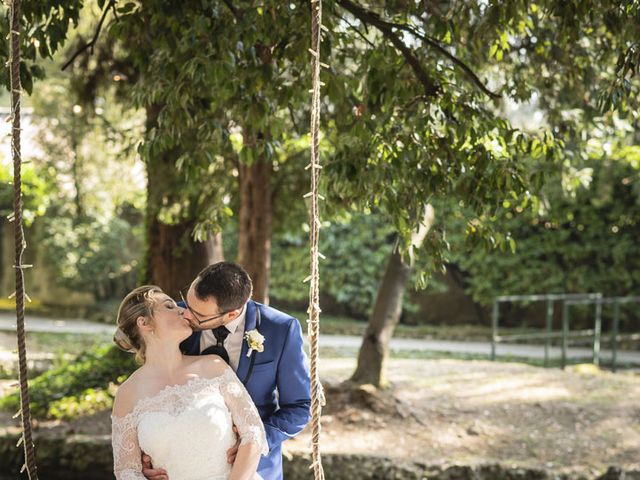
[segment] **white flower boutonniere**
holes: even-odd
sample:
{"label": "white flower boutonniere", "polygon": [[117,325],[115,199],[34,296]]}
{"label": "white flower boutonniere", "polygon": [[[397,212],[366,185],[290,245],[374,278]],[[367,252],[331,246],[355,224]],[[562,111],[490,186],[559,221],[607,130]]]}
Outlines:
{"label": "white flower boutonniere", "polygon": [[252,353],[252,351],[263,352],[264,350],[264,343],[265,337],[256,329],[254,329],[249,331],[245,332],[244,338],[246,339],[248,345],[248,349],[247,356],[248,358]]}

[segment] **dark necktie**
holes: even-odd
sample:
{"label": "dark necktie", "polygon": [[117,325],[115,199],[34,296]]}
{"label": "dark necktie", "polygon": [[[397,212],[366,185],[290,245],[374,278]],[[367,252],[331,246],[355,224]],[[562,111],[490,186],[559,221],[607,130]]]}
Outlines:
{"label": "dark necktie", "polygon": [[230,333],[230,331],[225,327],[227,326],[221,326],[212,330],[213,333],[217,341],[217,345],[218,345],[224,348],[224,342]]}
{"label": "dark necktie", "polygon": [[221,326],[212,330],[213,333],[216,339],[216,345],[212,345],[201,352],[201,355],[212,354],[216,354],[220,356],[229,365],[229,356],[227,351],[224,346],[224,342],[230,333],[230,332],[225,326]]}

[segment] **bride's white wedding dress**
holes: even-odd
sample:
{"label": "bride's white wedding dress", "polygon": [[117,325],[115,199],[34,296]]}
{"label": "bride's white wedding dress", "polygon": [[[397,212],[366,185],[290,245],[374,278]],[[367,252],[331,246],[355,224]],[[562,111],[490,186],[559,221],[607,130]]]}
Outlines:
{"label": "bride's white wedding dress", "polygon": [[141,480],[145,478],[141,472],[141,449],[153,459],[154,468],[164,468],[171,480],[227,480],[231,469],[226,459],[226,452],[237,442],[231,426],[236,425],[241,444],[252,442],[257,444],[263,456],[269,452],[262,421],[247,391],[230,368],[226,368],[223,374],[215,378],[193,378],[181,385],[167,386],[154,396],[141,399],[130,413],[123,417],[112,417],[112,438],[115,476],[117,480]]}

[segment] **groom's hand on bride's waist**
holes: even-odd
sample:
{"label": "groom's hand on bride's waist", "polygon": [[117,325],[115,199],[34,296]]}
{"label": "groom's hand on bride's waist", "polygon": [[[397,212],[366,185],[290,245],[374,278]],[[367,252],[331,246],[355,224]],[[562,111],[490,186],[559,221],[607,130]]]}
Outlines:
{"label": "groom's hand on bride's waist", "polygon": [[233,431],[236,437],[236,441],[235,445],[228,450],[227,451],[227,460],[229,464],[233,464],[237,455],[239,446],[240,444],[240,439],[238,435],[238,431],[237,427],[233,424]]}
{"label": "groom's hand on bride's waist", "polygon": [[142,466],[142,472],[145,477],[149,480],[169,480],[167,473],[164,469],[154,469],[152,466],[152,459],[147,455],[143,453],[141,458]]}

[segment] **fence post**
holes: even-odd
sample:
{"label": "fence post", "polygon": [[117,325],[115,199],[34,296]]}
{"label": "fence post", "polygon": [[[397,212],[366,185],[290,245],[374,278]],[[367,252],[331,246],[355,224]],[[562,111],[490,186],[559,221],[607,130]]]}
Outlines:
{"label": "fence post", "polygon": [[547,367],[549,366],[549,356],[550,340],[550,336],[552,329],[552,322],[554,307],[554,303],[551,299],[547,301],[546,326],[546,332],[544,354],[544,366]]}
{"label": "fence post", "polygon": [[491,354],[491,360],[495,362],[496,354],[496,347],[498,332],[498,326],[499,304],[499,299],[495,298],[494,300],[492,316],[492,331]]}
{"label": "fence post", "polygon": [[602,312],[602,299],[598,298],[596,302],[595,323],[594,333],[593,350],[593,364],[599,365],[600,353],[601,342]]}
{"label": "fence post", "polygon": [[613,331],[612,338],[612,371],[616,373],[617,351],[617,344],[619,331],[620,309],[620,303],[616,300],[614,303]]}
{"label": "fence post", "polygon": [[562,327],[562,347],[561,364],[561,368],[564,369],[566,365],[567,355],[568,338],[569,332],[569,305],[567,301],[563,301]]}

